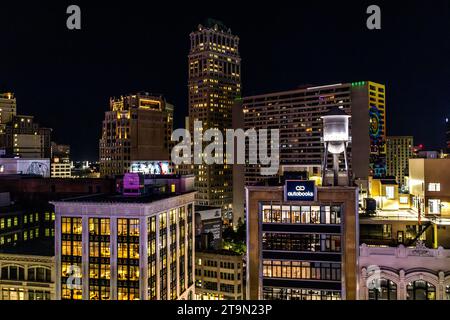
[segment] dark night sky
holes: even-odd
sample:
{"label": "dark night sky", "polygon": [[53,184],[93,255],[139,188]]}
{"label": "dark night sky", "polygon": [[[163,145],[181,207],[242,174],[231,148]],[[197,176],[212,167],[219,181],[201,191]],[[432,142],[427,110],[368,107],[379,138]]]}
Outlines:
{"label": "dark night sky", "polygon": [[[325,84],[339,82],[371,80],[387,84],[388,135],[414,135],[417,143],[424,143],[427,148],[441,148],[444,144],[444,120],[450,113],[450,0],[418,1],[313,1],[272,2],[268,5],[260,1],[244,5],[244,1],[185,1],[180,4],[170,0],[157,5],[155,1],[123,1],[117,2],[73,0],[69,2],[23,1],[2,1],[0,5],[0,83],[16,93],[19,114],[34,114],[38,122],[53,129],[53,141],[72,145],[73,158],[96,160],[103,114],[108,108],[108,97],[142,90],[164,94],[175,106],[176,127],[181,127],[187,112],[187,56],[189,48],[189,33],[209,17],[223,21],[240,39],[240,52],[242,59],[243,95],[247,95],[294,88],[303,84]],[[82,31],[69,31],[66,27],[66,9],[69,4],[79,4],[82,11]],[[382,30],[371,31],[366,28],[366,7],[371,4],[379,4],[382,10]]]}

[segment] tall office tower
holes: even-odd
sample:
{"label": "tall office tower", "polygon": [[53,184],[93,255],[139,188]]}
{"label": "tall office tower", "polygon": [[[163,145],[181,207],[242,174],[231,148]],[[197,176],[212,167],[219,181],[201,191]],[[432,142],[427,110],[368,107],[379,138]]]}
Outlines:
{"label": "tall office tower", "polygon": [[102,135],[100,142],[100,170],[101,176],[121,175],[130,171],[132,165],[146,165],[150,162],[157,161],[163,161],[168,162],[170,158],[171,146],[171,136],[173,128],[173,114],[174,106],[168,103],[163,96],[150,94],[142,91],[141,93],[133,94],[110,99],[110,110],[105,113],[105,118],[103,122]]}
{"label": "tall office tower", "polygon": [[408,165],[409,159],[413,157],[413,136],[388,136],[386,140],[386,153],[387,175],[395,177],[397,182],[401,188],[406,187],[404,177],[408,175],[409,169]]}
{"label": "tall office tower", "polygon": [[[160,300],[193,299],[194,293],[194,204],[194,192],[189,192],[184,194],[170,195],[101,195],[53,202],[56,214],[55,229],[56,299],[111,300]],[[130,193],[134,187],[140,188],[139,181],[124,181],[126,192]]]}
{"label": "tall office tower", "polygon": [[[385,90],[384,85],[371,82],[355,82],[357,83],[334,84],[315,87],[310,87],[275,93],[244,97],[242,103],[245,129],[253,128],[258,129],[280,129],[280,167],[281,171],[292,166],[302,166],[312,168],[311,173],[317,174],[322,162],[323,145],[321,141],[322,131],[322,116],[332,107],[337,106],[351,116],[351,137],[349,160],[349,164],[354,178],[367,181],[368,176],[383,176],[385,172]],[[247,165],[245,171],[245,185],[251,185],[266,180],[268,176],[261,176],[259,165]]]}
{"label": "tall office tower", "polygon": [[66,145],[58,144],[52,141],[51,146],[51,177],[60,178],[71,178],[71,171],[70,150],[70,146]]}
{"label": "tall office tower", "polygon": [[51,154],[51,128],[40,128],[39,124],[34,122],[34,116],[17,115],[13,115],[10,122],[4,125],[4,133],[0,137],[0,147],[5,149],[6,156],[10,157],[31,158],[37,159],[40,158],[50,158]]}
{"label": "tall office tower", "polygon": [[7,93],[0,93],[0,125],[5,124],[11,121],[14,115],[15,117],[16,114],[16,99],[14,96],[14,94],[10,92],[5,92]]}
{"label": "tall office tower", "polygon": [[[226,129],[232,129],[232,108],[235,101],[241,94],[241,61],[238,50],[239,38],[231,33],[231,31],[218,21],[209,20],[206,26],[199,25],[198,30],[190,34],[191,46],[189,56],[189,126],[192,133],[194,121],[202,121],[203,132],[210,128],[218,128],[222,133]],[[197,191],[196,200],[198,205],[219,206],[226,210],[231,208],[232,196],[232,168],[224,161],[224,165],[194,165],[195,185]],[[222,150],[220,157],[224,155]]]}

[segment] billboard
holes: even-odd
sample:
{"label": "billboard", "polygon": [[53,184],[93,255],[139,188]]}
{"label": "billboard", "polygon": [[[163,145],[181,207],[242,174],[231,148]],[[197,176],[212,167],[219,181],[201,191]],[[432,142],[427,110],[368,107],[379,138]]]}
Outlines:
{"label": "billboard", "polygon": [[50,177],[50,159],[34,159],[12,158],[0,158],[0,174],[16,174],[33,175],[37,175],[45,177]]}
{"label": "billboard", "polygon": [[286,180],[285,185],[285,201],[316,201],[316,190],[315,181],[311,180]]}
{"label": "billboard", "polygon": [[132,161],[130,167],[130,173],[152,174],[161,175],[170,174],[169,162],[167,161]]}

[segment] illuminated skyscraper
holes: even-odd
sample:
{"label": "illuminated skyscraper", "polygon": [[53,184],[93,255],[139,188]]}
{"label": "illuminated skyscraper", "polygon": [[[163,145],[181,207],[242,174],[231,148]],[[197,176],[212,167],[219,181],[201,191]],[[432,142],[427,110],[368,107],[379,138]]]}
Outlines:
{"label": "illuminated skyscraper", "polygon": [[170,140],[173,128],[173,112],[174,106],[166,102],[164,97],[147,93],[137,93],[110,99],[110,111],[105,112],[105,120],[103,121],[102,136],[100,140],[100,171],[102,176],[120,175],[129,172],[133,161],[168,161],[170,158],[170,148],[171,144]]}
{"label": "illuminated skyscraper", "polygon": [[[209,20],[206,26],[199,25],[198,30],[190,34],[191,47],[189,55],[189,79],[188,83],[189,91],[189,125],[192,133],[194,121],[202,121],[203,131],[212,128],[217,128],[222,132],[226,129],[232,128],[232,108],[235,101],[241,94],[241,61],[238,50],[239,38],[231,33],[231,30],[218,21]],[[195,165],[194,172],[196,178],[195,185],[197,191],[196,200],[199,205],[219,206],[225,209],[230,208],[232,200],[232,168],[225,161],[223,165]]]}

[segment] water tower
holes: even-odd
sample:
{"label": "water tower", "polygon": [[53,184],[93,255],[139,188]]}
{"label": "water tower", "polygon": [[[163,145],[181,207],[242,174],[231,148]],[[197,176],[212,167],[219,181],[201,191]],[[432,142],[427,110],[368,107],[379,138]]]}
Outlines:
{"label": "water tower", "polygon": [[[325,148],[323,161],[322,182],[323,185],[332,185],[336,186],[341,185],[349,185],[347,146],[350,141],[349,134],[349,120],[350,116],[346,114],[343,110],[337,107],[332,107],[328,112],[321,117],[323,120],[323,136],[322,140]],[[326,173],[330,171],[328,168],[328,153],[333,154],[332,183],[328,181],[331,179]],[[344,159],[344,171],[340,175],[339,161],[339,156],[343,153]],[[341,181],[344,177],[345,182]]]}

